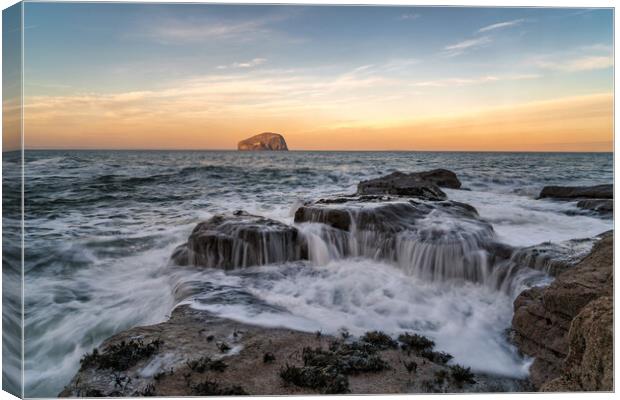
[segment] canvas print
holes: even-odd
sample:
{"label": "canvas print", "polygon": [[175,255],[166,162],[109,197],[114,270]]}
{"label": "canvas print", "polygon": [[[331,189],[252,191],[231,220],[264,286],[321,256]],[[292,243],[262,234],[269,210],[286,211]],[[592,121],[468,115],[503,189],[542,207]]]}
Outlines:
{"label": "canvas print", "polygon": [[613,391],[613,8],[284,5],[43,2],[21,2],[3,11],[3,389],[20,397],[204,396]]}

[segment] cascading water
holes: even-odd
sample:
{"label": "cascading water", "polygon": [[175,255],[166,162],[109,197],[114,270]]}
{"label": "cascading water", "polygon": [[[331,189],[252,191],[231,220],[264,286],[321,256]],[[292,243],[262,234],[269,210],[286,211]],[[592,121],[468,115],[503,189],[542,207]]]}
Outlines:
{"label": "cascading water", "polygon": [[[397,201],[378,203],[349,203],[344,206],[308,206],[298,214],[296,221],[308,248],[308,258],[314,263],[321,265],[349,257],[360,257],[389,262],[395,265],[407,274],[429,282],[466,281],[486,285],[493,289],[512,292],[523,286],[533,276],[542,275],[513,260],[499,260],[492,250],[497,239],[492,226],[478,217],[476,211],[465,205],[451,202],[436,203]],[[513,281],[521,282],[515,285]]]}

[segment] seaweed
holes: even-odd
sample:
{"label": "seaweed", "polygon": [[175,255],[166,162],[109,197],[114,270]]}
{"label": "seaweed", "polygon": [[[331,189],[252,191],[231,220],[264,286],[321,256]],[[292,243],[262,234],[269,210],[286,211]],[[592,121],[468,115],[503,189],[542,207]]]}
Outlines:
{"label": "seaweed", "polygon": [[270,352],[266,352],[263,356],[263,362],[266,363],[270,363],[275,361],[276,359],[275,355],[274,354]]}
{"label": "seaweed", "polygon": [[405,333],[398,336],[398,340],[401,344],[401,348],[406,351],[411,350],[417,353],[425,351],[432,351],[435,345],[434,341],[433,341],[422,335]]}
{"label": "seaweed", "polygon": [[280,370],[280,377],[286,382],[296,386],[314,389],[324,394],[343,394],[349,392],[349,384],[346,376],[338,372],[337,368],[307,367],[309,366],[302,367],[290,366],[288,364]]}
{"label": "seaweed", "polygon": [[140,391],[137,391],[132,394],[132,396],[147,397],[157,396],[156,395],[155,388],[153,384],[148,384],[145,388]]}
{"label": "seaweed", "polygon": [[440,386],[444,386],[443,385],[446,381],[447,380],[449,375],[447,371],[443,369],[436,372],[435,373],[435,378],[434,383]]}
{"label": "seaweed", "polygon": [[384,350],[392,348],[397,348],[399,344],[388,335],[382,332],[378,331],[372,331],[370,332],[366,332],[361,338],[362,341],[370,344],[375,347],[379,349]]}
{"label": "seaweed", "polygon": [[229,396],[250,395],[242,387],[237,385],[231,386],[222,386],[216,381],[208,380],[208,379],[204,381],[191,387],[192,395],[199,396]]}
{"label": "seaweed", "polygon": [[405,362],[403,360],[403,364],[408,372],[411,374],[412,373],[416,373],[417,371],[417,364],[415,361]]}
{"label": "seaweed", "polygon": [[461,387],[463,383],[473,384],[477,383],[474,378],[475,375],[471,372],[471,368],[469,367],[466,368],[458,364],[450,366],[451,376],[455,383],[460,387]]}
{"label": "seaweed", "polygon": [[409,354],[412,352],[421,357],[425,358],[434,363],[446,365],[453,357],[453,356],[446,352],[440,351],[434,351],[435,342],[422,335],[405,333],[398,336],[398,341],[401,342],[401,349]]}
{"label": "seaweed", "polygon": [[220,352],[224,353],[228,352],[231,348],[227,343],[223,342],[217,344],[217,348],[221,351]]}
{"label": "seaweed", "polygon": [[439,364],[445,365],[454,357],[450,354],[445,352],[439,351],[424,350],[418,353],[419,356],[427,359],[432,362]]}
{"label": "seaweed", "polygon": [[224,361],[220,360],[212,360],[210,357],[206,356],[198,359],[188,361],[186,364],[191,370],[198,373],[202,373],[208,370],[223,372],[228,366]]}
{"label": "seaweed", "polygon": [[137,340],[132,339],[128,342],[122,341],[120,343],[109,346],[105,351],[101,353],[95,348],[92,353],[83,356],[80,362],[82,368],[92,366],[102,369],[112,369],[116,371],[123,371],[133,366],[141,360],[149,357],[158,351],[163,342],[158,339],[146,344],[141,339]]}

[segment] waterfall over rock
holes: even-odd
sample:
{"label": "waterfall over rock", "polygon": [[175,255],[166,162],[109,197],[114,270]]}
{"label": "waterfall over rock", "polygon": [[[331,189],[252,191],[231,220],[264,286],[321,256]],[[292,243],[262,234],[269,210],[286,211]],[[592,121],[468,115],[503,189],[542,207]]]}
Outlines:
{"label": "waterfall over rock", "polygon": [[217,215],[206,221],[199,223],[192,232],[186,243],[178,246],[172,257],[173,262],[179,265],[201,266],[214,268],[229,269],[301,260],[305,253],[303,244],[299,239],[297,228],[269,219],[239,211],[230,216]]}
{"label": "waterfall over rock", "polygon": [[295,212],[295,221],[307,241],[309,259],[321,265],[335,259],[349,257],[365,257],[392,262],[408,273],[429,281],[464,280],[476,282],[485,282],[492,278],[492,267],[495,254],[491,252],[495,237],[492,225],[479,218],[476,210],[467,204],[451,201],[437,201],[407,200],[398,198],[361,196],[324,200],[302,206]]}

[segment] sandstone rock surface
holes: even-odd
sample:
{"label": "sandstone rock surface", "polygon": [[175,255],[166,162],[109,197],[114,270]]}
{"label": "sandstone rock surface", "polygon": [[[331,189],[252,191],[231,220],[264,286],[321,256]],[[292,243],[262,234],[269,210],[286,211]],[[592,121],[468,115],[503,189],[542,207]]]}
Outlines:
{"label": "sandstone rock surface", "polygon": [[[280,373],[289,366],[302,367],[306,361],[306,349],[318,350],[320,355],[326,355],[339,343],[353,343],[348,352],[348,361],[361,368],[371,362],[386,366],[381,369],[368,368],[345,376],[349,393],[366,394],[446,392],[524,391],[529,389],[527,382],[481,375],[474,375],[475,383],[455,381],[451,376],[451,368],[444,363],[432,361],[425,356],[399,349],[397,345],[381,347],[362,342],[328,335],[298,331],[282,328],[267,328],[220,318],[206,312],[185,305],[176,308],[168,321],[150,326],[136,327],[112,336],[99,347],[95,357],[91,352],[83,361],[79,371],[61,393],[60,397],[198,396],[231,395],[297,395],[322,393],[320,388],[303,387],[284,381]],[[410,372],[405,364],[415,365],[415,372]],[[328,365],[317,372],[328,371],[335,366]],[[369,346],[375,347],[369,354],[365,350]],[[436,381],[439,374],[443,377],[441,382]],[[147,347],[155,342],[156,347]]]}
{"label": "sandstone rock surface", "polygon": [[[594,301],[600,298],[613,296],[613,232],[602,236],[589,255],[573,267],[560,274],[549,287],[535,287],[521,293],[514,302],[515,313],[512,322],[515,342],[522,352],[536,358],[530,369],[530,378],[535,386],[547,390],[563,387],[581,387],[577,390],[612,390],[606,377],[607,371],[612,368],[611,359],[605,355],[612,353],[611,340],[606,336],[613,325],[605,323],[605,306]],[[593,350],[587,352],[587,362],[591,365],[596,365],[597,369],[592,371],[593,376],[586,376],[581,361],[586,356],[583,349],[588,347]],[[601,326],[595,331],[588,328],[584,322],[600,314]],[[552,383],[546,383],[558,379]]]}

